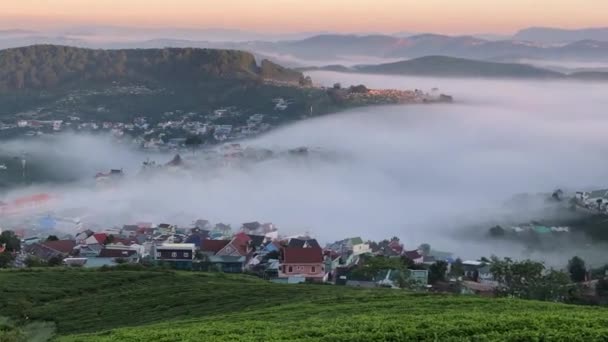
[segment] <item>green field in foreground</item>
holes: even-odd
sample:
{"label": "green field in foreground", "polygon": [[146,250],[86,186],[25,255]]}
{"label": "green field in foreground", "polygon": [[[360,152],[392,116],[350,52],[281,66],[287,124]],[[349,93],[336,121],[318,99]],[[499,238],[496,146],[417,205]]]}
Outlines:
{"label": "green field in foreground", "polygon": [[217,274],[161,271],[108,271],[56,269],[52,270],[0,272],[0,312],[17,322],[27,316],[29,322],[54,322],[57,330],[56,340],[62,341],[394,341],[608,341],[608,309],[516,300],[410,293],[400,290],[378,289],[367,290],[321,285],[282,285],[268,283],[252,277]]}

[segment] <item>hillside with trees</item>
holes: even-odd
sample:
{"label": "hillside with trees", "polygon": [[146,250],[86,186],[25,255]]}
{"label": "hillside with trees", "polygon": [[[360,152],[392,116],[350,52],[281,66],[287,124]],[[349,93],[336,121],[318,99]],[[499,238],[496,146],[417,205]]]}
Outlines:
{"label": "hillside with trees", "polygon": [[[246,121],[249,116],[255,113],[274,114],[268,117],[272,126],[295,120],[310,114],[313,106],[315,116],[336,110],[335,105],[323,90],[312,86],[312,80],[298,71],[287,68],[267,60],[257,61],[254,55],[248,52],[233,50],[185,48],[105,50],[51,45],[37,45],[0,51],[0,123],[13,124],[18,120],[58,120],[69,121],[70,117],[76,116],[84,121],[100,122],[105,121],[128,123],[138,116],[145,116],[150,124],[155,124],[165,119],[164,114],[173,112],[208,114],[219,108],[236,107],[242,114],[236,121]],[[289,100],[290,106],[277,111],[272,100],[278,98]]]}
{"label": "hillside with trees", "polygon": [[300,73],[264,60],[259,67],[252,53],[233,50],[223,50],[184,48],[112,50],[99,50],[50,45],[38,45],[0,51],[0,91],[6,91],[28,89],[42,89],[67,86],[80,82],[173,82],[194,83],[222,79],[261,80],[265,79],[297,83],[304,77]]}

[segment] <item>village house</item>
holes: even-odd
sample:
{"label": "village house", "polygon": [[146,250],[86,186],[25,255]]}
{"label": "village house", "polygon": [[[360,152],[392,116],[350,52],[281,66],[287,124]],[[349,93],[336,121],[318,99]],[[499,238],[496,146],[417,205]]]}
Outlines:
{"label": "village house", "polygon": [[424,256],[420,254],[421,253],[417,250],[414,250],[410,251],[406,251],[402,254],[410,260],[415,264],[420,264],[424,263]]}
{"label": "village house", "polygon": [[210,238],[213,239],[224,239],[231,238],[232,234],[232,229],[230,225],[228,225],[221,223],[219,223],[215,225],[215,227],[211,230],[210,234]]}
{"label": "village house", "polygon": [[223,255],[228,256],[242,256],[246,257],[254,250],[250,244],[251,239],[246,233],[240,233],[235,235],[229,243],[216,253],[216,255],[221,256]]}
{"label": "village house", "polygon": [[87,239],[95,233],[92,230],[88,229],[83,231],[82,231],[77,234],[76,233],[75,239],[76,243],[80,245],[81,244],[85,244]]}
{"label": "village house", "polygon": [[94,234],[85,239],[84,243],[87,245],[104,245],[107,239],[107,235],[104,233],[94,233]]}
{"label": "village house", "polygon": [[244,271],[247,258],[244,256],[220,255],[213,255],[207,257],[202,263],[201,261],[199,268],[206,271],[218,271],[226,273],[241,273]]}
{"label": "village house", "polygon": [[121,263],[136,263],[140,261],[139,255],[136,250],[132,249],[121,249],[103,248],[100,252],[96,257],[90,257],[86,258],[86,262],[82,266],[89,268],[95,267],[110,266],[115,266]]}
{"label": "village house", "polygon": [[364,243],[360,237],[348,238],[350,239],[341,240],[327,246],[326,248],[335,252],[342,254],[352,253],[354,255],[358,255],[370,253],[372,252],[369,244]]}
{"label": "village house", "polygon": [[190,243],[195,244],[196,248],[200,249],[204,241],[209,239],[209,233],[211,233],[207,230],[202,229],[198,228],[193,228],[188,236],[185,241],[185,243]]}
{"label": "village house", "polygon": [[39,258],[47,262],[53,258],[57,258],[62,259],[71,255],[74,251],[76,244],[74,240],[59,240],[55,241],[47,241],[26,246],[25,251],[28,254]]}
{"label": "village house", "polygon": [[161,245],[154,246],[153,257],[156,262],[169,262],[174,268],[181,269],[191,269],[193,260],[195,256],[196,248],[194,244],[183,244],[169,243]]}
{"label": "village house", "polygon": [[230,240],[215,240],[207,239],[201,241],[200,250],[200,252],[204,255],[209,255],[207,256],[215,255],[221,250],[229,243],[230,243]]}
{"label": "village house", "polygon": [[394,240],[390,241],[387,247],[379,251],[382,255],[387,256],[399,256],[403,254],[404,248],[403,244],[401,244],[399,240]]}
{"label": "village house", "polygon": [[324,281],[326,277],[324,266],[323,253],[319,247],[285,247],[281,249],[280,258],[280,263],[278,275],[279,278],[300,277],[314,281]]}
{"label": "village house", "polygon": [[314,239],[307,237],[299,237],[295,238],[288,238],[287,243],[287,247],[294,248],[316,248],[321,249],[320,245],[319,244],[316,239]]}
{"label": "village house", "polygon": [[467,260],[462,263],[464,269],[464,273],[465,277],[475,282],[486,284],[494,284],[496,283],[492,274],[490,270],[490,266],[487,262],[471,260]]}
{"label": "village house", "polygon": [[608,189],[604,189],[600,190],[597,190],[589,192],[582,193],[582,199],[584,203],[588,208],[600,211],[606,211],[608,203]]}

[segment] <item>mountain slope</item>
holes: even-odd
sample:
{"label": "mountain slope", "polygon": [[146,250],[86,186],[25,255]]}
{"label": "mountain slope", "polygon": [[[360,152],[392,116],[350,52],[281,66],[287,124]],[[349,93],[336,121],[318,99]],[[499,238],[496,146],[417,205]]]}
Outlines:
{"label": "mountain slope", "polygon": [[[333,111],[335,106],[324,90],[310,86],[311,79],[304,77],[302,73],[265,60],[258,64],[253,54],[244,51],[230,50],[185,48],[106,50],[96,50],[61,46],[39,45],[0,51],[0,122],[13,124],[18,120],[68,120],[75,115],[80,119],[99,123],[106,121],[127,123],[139,116],[145,116],[152,126],[167,119],[166,113],[193,113],[203,120],[214,120],[210,113],[219,108],[234,107],[238,115],[234,117],[215,120],[215,124],[244,124],[249,116],[255,113],[267,113],[269,124],[274,126],[310,115],[310,108],[314,106],[314,115],[320,115]],[[273,102],[276,98],[291,99],[291,104],[283,110],[277,111]],[[18,130],[9,130],[17,135]]]}
{"label": "mountain slope", "polygon": [[244,51],[201,49],[166,49],[96,50],[50,45],[39,45],[0,51],[0,91],[6,91],[24,89],[41,89],[68,86],[71,84],[84,81],[92,82],[142,81],[159,83],[169,81],[190,83],[208,80],[229,79],[272,79],[297,83],[302,75],[269,62],[263,62],[261,68],[257,65],[253,55]]}
{"label": "mountain slope", "polygon": [[350,67],[335,65],[321,67],[303,68],[300,70],[319,70],[341,72],[352,72],[378,74],[395,75],[431,76],[444,77],[473,77],[496,78],[536,78],[549,79],[566,77],[566,75],[556,72],[523,64],[489,62],[443,56],[427,56],[425,57],[391,63],[372,65],[361,65]]}
{"label": "mountain slope", "polygon": [[563,76],[559,73],[542,69],[527,65],[519,64],[497,63],[441,56],[429,56],[400,62],[376,65],[363,66],[359,66],[355,68],[357,72],[386,74],[409,75],[451,76],[482,77],[502,77],[525,78],[553,78]]}

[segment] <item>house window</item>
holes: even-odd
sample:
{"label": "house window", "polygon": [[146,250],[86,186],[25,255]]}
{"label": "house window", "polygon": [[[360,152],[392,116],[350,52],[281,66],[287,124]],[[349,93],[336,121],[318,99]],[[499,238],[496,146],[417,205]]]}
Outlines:
{"label": "house window", "polygon": [[156,252],[156,256],[157,258],[161,258],[161,252]]}
{"label": "house window", "polygon": [[293,270],[292,266],[289,266],[288,272],[291,272],[289,273],[293,272]]}
{"label": "house window", "polygon": [[175,258],[177,257],[177,253],[176,252],[172,252],[171,255],[174,259]]}
{"label": "house window", "polygon": [[185,252],[184,255],[185,258],[188,258],[189,257],[189,253],[187,252]]}
{"label": "house window", "polygon": [[314,266],[313,265],[311,270],[314,274],[316,271],[316,267]]}
{"label": "house window", "polygon": [[296,266],[296,271],[299,271],[300,272],[304,271],[304,266]]}

